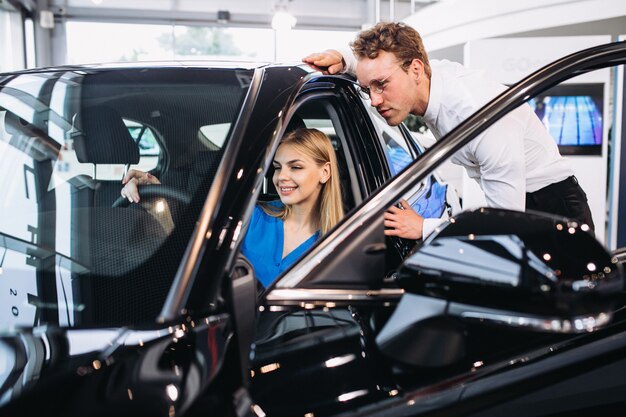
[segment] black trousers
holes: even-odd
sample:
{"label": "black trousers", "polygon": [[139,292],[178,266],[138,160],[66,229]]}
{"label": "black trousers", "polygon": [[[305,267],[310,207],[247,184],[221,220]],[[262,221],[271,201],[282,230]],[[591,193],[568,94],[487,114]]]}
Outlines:
{"label": "black trousers", "polygon": [[580,186],[575,176],[571,176],[564,180],[550,185],[531,193],[526,193],[526,209],[546,212],[566,217],[576,221],[580,224],[588,224],[592,233],[594,230],[594,225],[591,214],[586,195]]}

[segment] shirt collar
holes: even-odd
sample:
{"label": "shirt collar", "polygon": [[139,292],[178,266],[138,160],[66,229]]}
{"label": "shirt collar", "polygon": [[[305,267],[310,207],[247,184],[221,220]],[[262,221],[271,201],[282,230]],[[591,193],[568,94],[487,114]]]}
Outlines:
{"label": "shirt collar", "polygon": [[430,85],[429,100],[424,116],[424,120],[438,139],[440,133],[436,131],[436,124],[441,107],[441,99],[443,92],[443,84],[438,72],[433,72],[431,76]]}

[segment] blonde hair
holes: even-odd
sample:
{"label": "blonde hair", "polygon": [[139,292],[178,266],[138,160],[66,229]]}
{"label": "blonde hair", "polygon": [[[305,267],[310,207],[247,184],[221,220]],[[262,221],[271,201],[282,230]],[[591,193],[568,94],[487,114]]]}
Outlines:
{"label": "blonde hair", "polygon": [[432,73],[428,57],[420,35],[415,29],[403,23],[389,22],[381,22],[369,29],[361,31],[350,45],[354,53],[357,58],[363,58],[376,59],[380,51],[392,53],[401,63],[402,68],[406,71],[414,59],[418,59],[424,64],[424,71],[430,80]]}
{"label": "blonde hair", "polygon": [[[288,144],[294,147],[297,151],[310,157],[319,167],[329,162],[330,168],[330,177],[322,186],[318,203],[313,213],[312,225],[324,235],[339,222],[344,216],[337,159],[333,146],[329,138],[322,132],[316,129],[300,128],[285,135],[281,140],[279,145]],[[262,204],[260,205],[268,215],[284,220],[289,214],[292,208],[288,205],[278,207]]]}

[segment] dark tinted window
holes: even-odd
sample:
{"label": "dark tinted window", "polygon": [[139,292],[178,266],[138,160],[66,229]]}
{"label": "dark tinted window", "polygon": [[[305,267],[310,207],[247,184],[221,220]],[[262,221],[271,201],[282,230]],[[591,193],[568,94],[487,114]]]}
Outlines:
{"label": "dark tinted window", "polygon": [[[2,289],[0,319],[2,326],[56,323],[66,326],[128,324],[153,321],[160,310],[213,179],[248,87],[253,72],[188,68],[168,69],[151,68],[37,73],[0,78],[0,198],[2,209],[0,220],[0,265],[2,269]],[[118,208],[122,178],[127,167],[148,171],[160,179],[161,185],[140,191],[141,202]]]}

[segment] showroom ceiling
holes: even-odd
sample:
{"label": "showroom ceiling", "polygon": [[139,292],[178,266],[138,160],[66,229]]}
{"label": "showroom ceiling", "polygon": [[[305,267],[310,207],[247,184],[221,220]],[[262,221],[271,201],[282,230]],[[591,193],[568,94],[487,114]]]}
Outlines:
{"label": "showroom ceiling", "polygon": [[358,30],[363,26],[379,20],[401,20],[414,12],[439,0],[317,0],[313,2],[305,0],[78,0],[8,0],[12,3],[20,4],[30,11],[35,7],[52,11],[57,19],[67,18],[85,20],[99,20],[125,22],[152,22],[159,23],[172,22],[192,24],[212,23],[234,26],[269,26],[275,11],[286,10],[298,18],[296,27],[311,29],[335,29]]}

